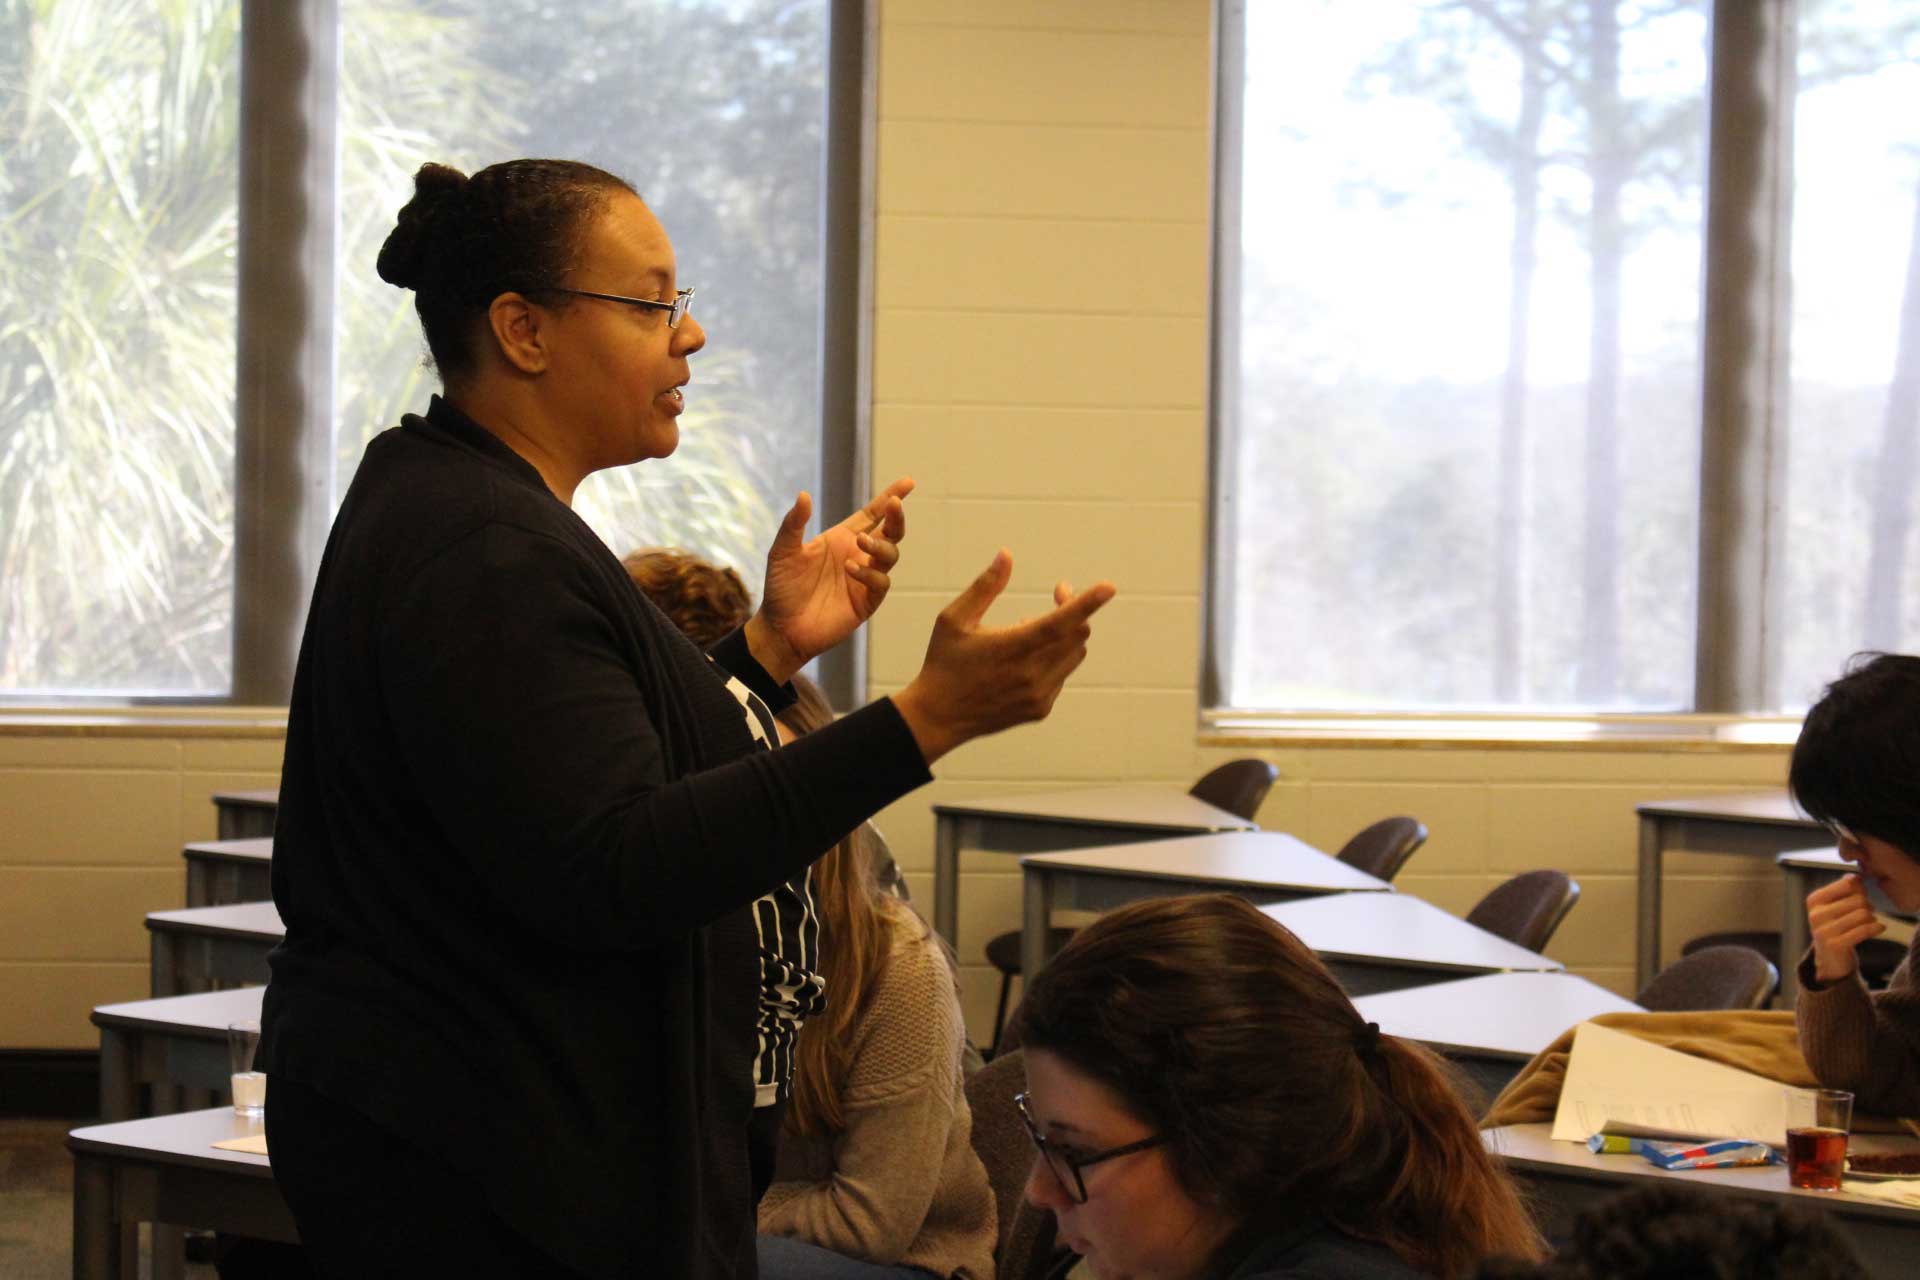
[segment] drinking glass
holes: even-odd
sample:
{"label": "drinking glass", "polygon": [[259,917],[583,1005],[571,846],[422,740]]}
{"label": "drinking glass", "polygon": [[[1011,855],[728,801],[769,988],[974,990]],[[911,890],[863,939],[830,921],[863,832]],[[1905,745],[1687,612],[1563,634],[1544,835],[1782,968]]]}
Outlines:
{"label": "drinking glass", "polygon": [[1790,1089],[1786,1091],[1786,1140],[1789,1182],[1793,1187],[1821,1191],[1841,1190],[1854,1095],[1846,1091],[1826,1089]]}
{"label": "drinking glass", "polygon": [[228,1028],[228,1042],[230,1054],[231,1086],[234,1110],[239,1115],[250,1118],[263,1117],[266,1091],[266,1076],[255,1069],[255,1056],[260,1035],[258,1020],[245,1019],[230,1024]]}

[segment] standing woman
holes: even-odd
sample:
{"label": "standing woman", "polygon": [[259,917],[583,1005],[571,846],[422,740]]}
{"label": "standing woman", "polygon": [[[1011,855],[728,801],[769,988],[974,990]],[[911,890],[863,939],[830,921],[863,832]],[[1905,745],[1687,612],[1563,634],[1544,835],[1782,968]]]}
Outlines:
{"label": "standing woman", "polygon": [[1031,983],[1010,1032],[1024,1049],[1029,1090],[1019,1100],[1039,1155],[1026,1187],[1028,1201],[1054,1213],[1059,1236],[1102,1277],[1369,1280],[1458,1275],[1491,1254],[1539,1258],[1543,1245],[1510,1180],[1485,1149],[1468,1109],[1435,1054],[1365,1023],[1329,971],[1294,935],[1238,897],[1212,895],[1141,902],[1110,913],[1080,931]]}
{"label": "standing woman", "polygon": [[[758,1209],[760,1273],[765,1280],[900,1280],[904,1277],[993,1280],[997,1209],[985,1168],[971,1145],[971,1116],[963,1084],[965,1031],[950,954],[913,907],[883,889],[875,873],[870,826],[864,825],[837,844],[812,869],[812,898],[818,907],[827,1010],[806,1022],[799,1033],[792,1098],[775,1181]],[[794,677],[797,700],[780,718],[797,736],[823,730],[835,720],[825,697],[803,676]]]}
{"label": "standing woman", "polygon": [[777,752],[755,736],[748,700],[783,708],[798,667],[849,635],[882,601],[905,527],[900,480],[845,522],[803,543],[810,504],[802,494],[773,541],[762,608],[705,656],[634,590],[620,563],[569,507],[576,485],[594,471],[672,454],[692,355],[705,344],[663,227],[626,182],[580,162],[520,159],[472,175],[428,164],[379,257],[382,278],[412,290],[445,395],[371,442],[329,535],[296,668],[275,840],[274,898],[287,927],[264,1002],[262,1051],[275,1175],[321,1276],[751,1276],[755,1261],[745,1132],[753,1106],[758,953],[749,903],[799,871],[872,812],[928,779],[927,765],[968,738],[1043,716],[1084,651],[1088,618],[1113,592],[1104,583],[1013,629],[978,625],[1011,571],[1004,551],[937,621],[923,670],[907,688]]}

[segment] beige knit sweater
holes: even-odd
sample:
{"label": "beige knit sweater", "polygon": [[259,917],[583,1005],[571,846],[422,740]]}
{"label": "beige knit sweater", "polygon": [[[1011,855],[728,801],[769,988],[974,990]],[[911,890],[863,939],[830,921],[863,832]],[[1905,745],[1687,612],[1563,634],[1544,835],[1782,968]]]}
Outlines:
{"label": "beige knit sweater", "polygon": [[944,1277],[993,1280],[996,1208],[985,1170],[970,1144],[971,1117],[965,1098],[961,1065],[964,1032],[952,975],[932,938],[898,937],[857,1029],[842,1105],[847,1128],[831,1138],[784,1137],[776,1177],[759,1209],[760,1232],[797,1238],[872,1263],[920,1267]]}
{"label": "beige knit sweater", "polygon": [[1907,955],[1890,979],[1885,992],[1871,993],[1858,973],[1824,986],[1815,984],[1812,951],[1801,962],[1799,974],[1802,989],[1795,1010],[1800,1048],[1821,1084],[1854,1092],[1856,1109],[1892,1116],[1920,1116],[1920,986],[1916,986],[1916,949],[1920,949],[1920,934],[1916,934]]}

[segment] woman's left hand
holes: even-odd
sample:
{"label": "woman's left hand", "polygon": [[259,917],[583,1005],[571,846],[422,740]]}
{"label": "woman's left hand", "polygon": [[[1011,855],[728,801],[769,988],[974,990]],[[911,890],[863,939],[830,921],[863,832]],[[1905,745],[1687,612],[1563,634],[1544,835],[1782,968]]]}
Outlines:
{"label": "woman's left hand", "polygon": [[768,674],[783,681],[814,657],[841,642],[878,610],[890,587],[889,572],[897,562],[906,530],[903,500],[915,487],[911,478],[903,477],[892,482],[859,511],[808,541],[801,538],[813,510],[809,495],[802,492],[781,523],[768,554],[763,601],[749,628],[749,642]]}

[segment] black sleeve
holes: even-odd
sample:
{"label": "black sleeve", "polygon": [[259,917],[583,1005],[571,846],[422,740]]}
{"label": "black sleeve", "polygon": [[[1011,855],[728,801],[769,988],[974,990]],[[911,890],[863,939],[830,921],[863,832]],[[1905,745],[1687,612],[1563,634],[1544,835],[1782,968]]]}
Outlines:
{"label": "black sleeve", "polygon": [[[579,948],[647,947],[705,925],[797,873],[868,816],[931,777],[911,735],[892,703],[883,699],[777,751],[760,751],[703,773],[668,782],[659,738],[592,571],[573,550],[547,534],[491,524],[434,557],[386,604],[379,639],[380,683],[398,744],[433,819],[501,903],[542,933]],[[771,684],[741,642],[728,656],[742,680]]]}

